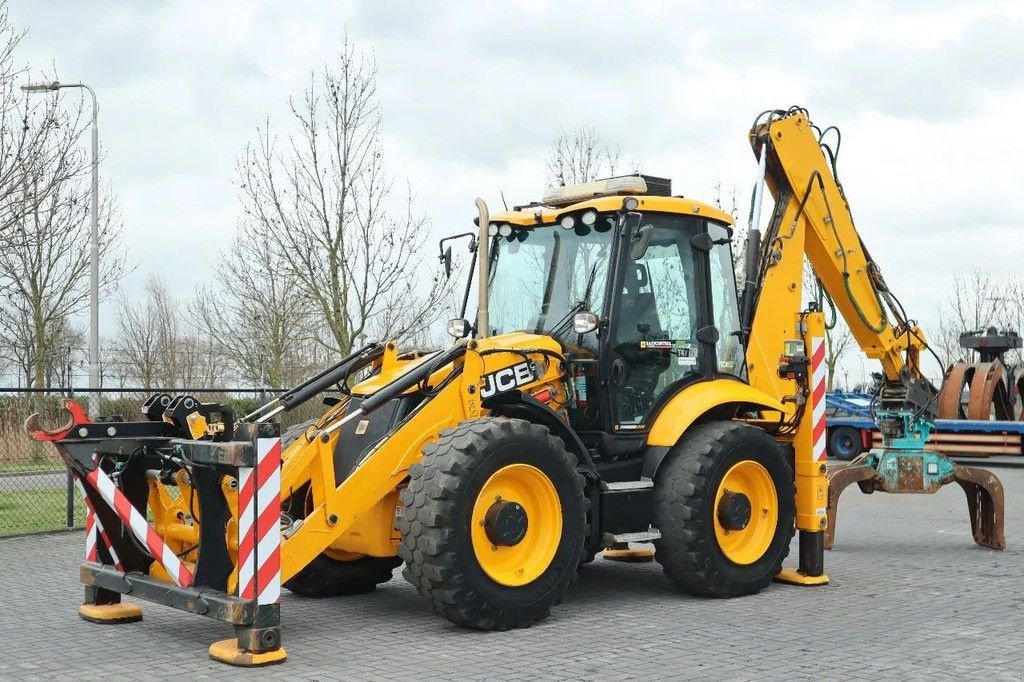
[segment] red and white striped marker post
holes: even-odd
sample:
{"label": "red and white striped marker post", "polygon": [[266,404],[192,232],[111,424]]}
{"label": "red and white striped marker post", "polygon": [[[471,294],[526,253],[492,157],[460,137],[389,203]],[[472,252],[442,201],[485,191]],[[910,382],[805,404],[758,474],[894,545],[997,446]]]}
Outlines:
{"label": "red and white striped marker post", "polygon": [[825,363],[825,337],[815,336],[811,338],[811,406],[813,430],[813,453],[815,461],[824,463],[827,459],[826,399],[827,371]]}
{"label": "red and white striped marker post", "polygon": [[161,539],[154,528],[148,524],[143,513],[136,509],[110,478],[97,466],[87,476],[87,481],[98,491],[100,495],[137,539],[145,546],[156,561],[161,565],[176,584],[182,587],[190,587],[195,578],[176,554]]}
{"label": "red and white striped marker post", "polygon": [[75,476],[75,483],[82,495],[87,510],[86,521],[86,560],[92,562],[99,562],[98,551],[99,544],[101,541],[118,571],[124,570],[118,555],[111,542],[79,478]]}
{"label": "red and white striped marker post", "polygon": [[257,459],[255,468],[243,467],[239,469],[239,520],[238,529],[239,557],[239,597],[248,600],[255,599],[258,605],[279,603],[281,570],[280,551],[280,517],[281,513],[280,492],[281,442],[278,437],[257,438]]}

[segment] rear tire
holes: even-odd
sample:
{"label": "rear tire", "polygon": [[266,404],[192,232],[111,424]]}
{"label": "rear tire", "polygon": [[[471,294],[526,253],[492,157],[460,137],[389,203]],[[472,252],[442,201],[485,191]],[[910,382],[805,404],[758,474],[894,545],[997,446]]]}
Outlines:
{"label": "rear tire", "polygon": [[304,435],[306,431],[318,421],[318,419],[311,419],[304,422],[294,425],[283,432],[281,440],[282,442],[282,451],[285,450],[302,436]]}
{"label": "rear tire", "polygon": [[380,584],[387,582],[393,577],[393,570],[402,563],[399,557],[380,558],[365,556],[349,561],[340,561],[321,554],[284,584],[288,590],[300,596],[316,598],[346,596],[371,592]]}
{"label": "rear tire", "polygon": [[[545,618],[564,595],[575,576],[586,537],[586,511],[582,476],[576,471],[577,460],[545,427],[517,419],[486,417],[443,431],[439,440],[425,448],[422,460],[411,468],[409,485],[400,495],[405,507],[398,524],[402,535],[399,552],[406,565],[404,576],[438,613],[457,624],[476,629],[499,630],[529,626]],[[497,508],[520,505],[510,517],[519,520],[506,528]],[[496,529],[507,529],[508,542],[491,540]]]}
{"label": "rear tire", "polygon": [[[736,422],[713,422],[693,427],[670,453],[657,472],[655,482],[655,524],[662,536],[656,544],[656,558],[668,578],[685,592],[700,596],[727,598],[757,593],[767,586],[781,569],[795,531],[795,492],[792,471],[777,443],[762,429]],[[728,505],[722,506],[727,490],[734,498],[739,491],[744,493],[747,521],[742,528],[736,527],[743,522],[728,518]]]}

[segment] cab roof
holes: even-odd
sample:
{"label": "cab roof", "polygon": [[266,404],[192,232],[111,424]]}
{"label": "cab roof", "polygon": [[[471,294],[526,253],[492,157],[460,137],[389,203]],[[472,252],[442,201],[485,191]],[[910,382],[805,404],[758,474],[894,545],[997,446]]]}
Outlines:
{"label": "cab roof", "polygon": [[622,209],[625,198],[632,197],[638,200],[638,211],[646,211],[698,216],[707,218],[731,227],[734,223],[733,216],[709,204],[680,196],[662,196],[635,194],[625,194],[610,196],[603,196],[560,207],[537,205],[519,207],[515,210],[496,212],[490,216],[491,223],[507,223],[521,227],[529,227],[557,223],[563,215],[591,209],[601,212],[616,211]]}

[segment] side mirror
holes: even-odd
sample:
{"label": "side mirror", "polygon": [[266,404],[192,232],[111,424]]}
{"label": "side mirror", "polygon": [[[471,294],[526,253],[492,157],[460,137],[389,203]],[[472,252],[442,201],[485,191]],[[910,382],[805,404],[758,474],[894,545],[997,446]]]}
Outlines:
{"label": "side mirror", "polygon": [[471,326],[467,319],[456,318],[448,321],[447,326],[447,333],[456,339],[460,339],[468,336],[471,330]]}
{"label": "side mirror", "polygon": [[444,267],[446,279],[450,278],[452,270],[452,253],[451,246],[449,246],[443,250],[440,258]]}
{"label": "side mirror", "polygon": [[573,328],[575,333],[582,335],[591,332],[597,328],[599,321],[597,315],[591,312],[584,311],[575,313],[573,317]]}
{"label": "side mirror", "polygon": [[630,254],[632,261],[640,260],[646,254],[652,238],[654,229],[653,225],[647,224],[634,231],[631,241],[631,249]]}

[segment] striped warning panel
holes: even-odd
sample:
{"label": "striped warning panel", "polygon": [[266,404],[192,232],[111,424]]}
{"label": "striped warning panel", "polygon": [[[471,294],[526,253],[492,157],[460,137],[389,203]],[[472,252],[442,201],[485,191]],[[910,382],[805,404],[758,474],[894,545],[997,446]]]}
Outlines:
{"label": "striped warning panel", "polygon": [[243,599],[256,599],[257,604],[273,604],[280,600],[280,480],[281,448],[280,437],[258,439],[256,468],[239,468],[239,595]]}
{"label": "striped warning panel", "polygon": [[161,539],[154,528],[148,524],[144,515],[136,509],[110,478],[98,466],[87,475],[87,481],[98,491],[100,495],[137,539],[146,547],[152,556],[166,571],[177,585],[184,587],[191,586],[194,577],[176,554]]}
{"label": "striped warning panel", "polygon": [[117,569],[123,571],[123,566],[116,551],[113,546],[81,482],[76,475],[75,482],[85,502],[87,512],[86,521],[86,557],[87,561],[98,562],[98,551],[99,543],[102,542]]}
{"label": "striped warning panel", "polygon": [[827,460],[826,415],[826,398],[827,370],[825,362],[825,337],[811,337],[811,401],[813,432],[813,454],[816,461],[823,461]]}
{"label": "striped warning panel", "polygon": [[95,515],[90,505],[86,501],[87,507],[87,511],[85,523],[86,545],[86,549],[85,553],[86,561],[93,562],[97,562],[97,545],[98,533],[95,523]]}

